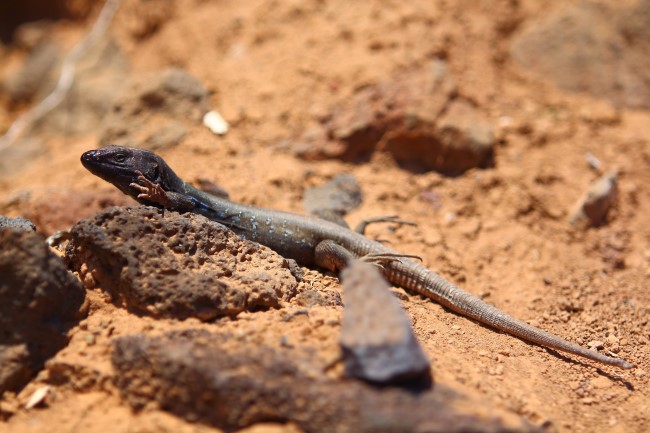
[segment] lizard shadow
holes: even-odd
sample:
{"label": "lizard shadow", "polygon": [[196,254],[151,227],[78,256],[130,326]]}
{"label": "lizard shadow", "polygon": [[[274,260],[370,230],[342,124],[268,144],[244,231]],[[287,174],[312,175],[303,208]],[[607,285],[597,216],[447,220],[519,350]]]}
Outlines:
{"label": "lizard shadow", "polygon": [[[635,390],[633,384],[621,377],[612,374],[598,367],[595,367],[598,375],[605,377],[614,382],[618,383],[622,385],[627,389],[631,391]],[[594,365],[583,361],[571,358],[555,350],[546,347],[542,347],[546,351],[551,354],[564,361],[570,363],[584,367],[594,367]],[[532,346],[541,347],[532,343],[527,342],[523,341],[527,344]]]}
{"label": "lizard shadow", "polygon": [[[610,380],[625,386],[625,388],[631,391],[635,390],[633,384],[621,377],[612,374],[604,370],[599,367],[581,360],[572,358],[556,350],[546,347],[521,339],[518,340],[532,347],[542,348],[548,353],[566,362],[584,367],[592,367],[596,368],[597,374],[606,377]],[[475,323],[489,330],[494,331],[494,329],[478,321],[470,319]],[[512,337],[511,335],[500,330],[499,333]]]}

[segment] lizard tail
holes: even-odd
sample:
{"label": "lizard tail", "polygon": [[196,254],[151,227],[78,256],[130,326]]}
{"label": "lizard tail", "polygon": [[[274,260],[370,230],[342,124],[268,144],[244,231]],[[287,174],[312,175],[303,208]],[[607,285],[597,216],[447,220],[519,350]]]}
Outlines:
{"label": "lizard tail", "polygon": [[450,283],[434,272],[415,262],[404,260],[396,262],[386,270],[388,279],[394,283],[412,290],[431,299],[456,312],[476,320],[484,324],[520,338],[549,348],[573,354],[605,364],[627,369],[635,367],[622,359],[611,357],[570,342],[513,317],[503,312],[473,295]]}

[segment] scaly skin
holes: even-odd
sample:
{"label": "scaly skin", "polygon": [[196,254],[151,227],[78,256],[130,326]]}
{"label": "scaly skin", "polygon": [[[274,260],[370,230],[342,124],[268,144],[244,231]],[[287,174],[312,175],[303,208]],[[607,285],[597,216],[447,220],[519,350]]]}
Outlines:
{"label": "scaly skin", "polygon": [[158,155],[146,150],[112,146],[86,152],[81,157],[82,164],[92,173],[113,184],[125,193],[142,203],[174,210],[196,212],[227,226],[244,238],[264,244],[286,257],[291,258],[304,265],[317,265],[333,270],[341,269],[352,258],[374,258],[382,262],[384,275],[390,282],[427,297],[458,313],[527,341],[613,366],[628,369],[634,366],[621,359],[610,357],[574,344],[512,317],[456,286],[422,265],[356,232],[331,222],[314,217],[242,205],[203,192],[182,181]]}

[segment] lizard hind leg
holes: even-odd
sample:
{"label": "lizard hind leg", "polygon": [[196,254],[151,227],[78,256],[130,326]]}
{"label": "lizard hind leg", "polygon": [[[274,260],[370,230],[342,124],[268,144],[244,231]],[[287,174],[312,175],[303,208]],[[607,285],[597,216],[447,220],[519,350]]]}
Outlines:
{"label": "lizard hind leg", "polygon": [[317,243],[315,250],[315,261],[317,265],[331,271],[336,271],[341,270],[347,266],[352,261],[356,258],[354,254],[346,248],[331,240],[325,240]]}
{"label": "lizard hind leg", "polygon": [[[352,261],[356,259],[355,255],[351,251],[331,240],[323,240],[315,247],[315,260],[317,265],[332,271],[342,270]],[[384,270],[385,264],[404,258],[416,259],[422,261],[421,257],[414,255],[395,253],[371,253],[358,258],[359,260],[373,264]]]}
{"label": "lizard hind leg", "polygon": [[384,265],[394,261],[398,261],[402,258],[416,259],[417,260],[422,261],[421,257],[416,255],[396,253],[372,253],[361,257],[360,258],[361,261],[367,262],[375,265],[382,269],[384,268]]}

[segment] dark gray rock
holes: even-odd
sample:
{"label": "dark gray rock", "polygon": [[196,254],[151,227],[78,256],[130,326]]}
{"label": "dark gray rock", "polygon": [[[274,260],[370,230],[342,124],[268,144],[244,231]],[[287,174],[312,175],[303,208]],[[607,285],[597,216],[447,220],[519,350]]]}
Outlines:
{"label": "dark gray rock", "polygon": [[179,143],[183,140],[186,131],[198,124],[209,109],[209,93],[199,80],[178,67],[165,70],[135,75],[126,82],[118,96],[114,98],[111,110],[105,119],[100,138],[101,145],[113,144],[131,146],[146,142],[153,147],[168,147]]}
{"label": "dark gray rock", "polygon": [[27,343],[11,342],[4,342],[0,347],[0,396],[6,391],[19,391],[37,372],[43,368],[45,361],[57,351],[53,351],[45,356],[31,355]]}
{"label": "dark gray rock", "polygon": [[188,132],[186,128],[178,122],[171,121],[153,133],[145,142],[145,147],[149,149],[157,151],[170,148],[180,143],[184,139]]}
{"label": "dark gray rock", "polygon": [[50,251],[43,236],[31,230],[27,223],[24,229],[0,228],[0,394],[8,390],[17,391],[29,381],[43,366],[46,360],[67,344],[66,330],[78,321],[84,313],[85,292],[81,284],[66,268],[62,259]]}
{"label": "dark gray rock", "polygon": [[10,229],[18,231],[34,232],[36,229],[35,225],[29,220],[24,218],[18,217],[14,218],[10,218],[0,215],[0,231],[6,229]]}
{"label": "dark gray rock", "polygon": [[340,174],[324,184],[309,188],[305,190],[303,200],[303,206],[308,212],[312,214],[347,227],[347,225],[343,219],[344,215],[361,204],[362,200],[362,195],[361,190],[354,176],[350,174]]}
{"label": "dark gray rock", "polygon": [[78,271],[87,285],[97,286],[111,294],[117,304],[139,314],[182,319],[192,317],[207,320],[226,315],[233,316],[242,311],[279,307],[282,301],[295,296],[297,283],[286,260],[271,250],[256,243],[244,240],[225,227],[202,216],[165,211],[163,216],[160,210],[151,207],[139,206],[130,208],[110,208],[89,219],[78,222],[71,230],[72,239],[66,250],[66,257],[71,267]]}
{"label": "dark gray rock", "polygon": [[224,199],[229,200],[230,198],[229,194],[226,189],[216,183],[210,179],[204,178],[199,178],[192,181],[195,186],[203,191],[213,195]]}
{"label": "dark gray rock", "polygon": [[442,386],[418,395],[399,389],[380,389],[355,381],[342,381],[329,378],[290,353],[291,349],[280,349],[258,344],[243,345],[230,335],[215,335],[203,330],[187,330],[154,337],[142,335],[123,337],[116,340],[112,356],[116,384],[123,398],[137,410],[154,402],[161,408],[189,421],[207,423],[227,431],[232,431],[260,422],[270,421],[293,422],[306,432],[372,433],[451,432],[534,432],[538,430],[517,416],[495,408],[486,408],[483,403],[471,400]]}
{"label": "dark gray rock", "polygon": [[[75,69],[75,77],[70,90],[62,102],[45,116],[34,124],[34,132],[39,133],[46,133],[59,132],[67,134],[80,134],[95,131],[109,113],[117,96],[123,87],[130,71],[129,64],[115,41],[105,38],[94,45],[92,49],[80,59]],[[53,75],[52,80],[55,84],[59,77],[59,70],[56,68],[51,71]],[[53,85],[44,92],[39,92],[38,99],[44,98],[54,86]]]}
{"label": "dark gray rock", "polygon": [[421,381],[426,387],[431,381],[429,362],[412,331],[409,320],[399,303],[389,290],[390,286],[374,265],[356,260],[341,273],[343,288],[344,310],[340,341],[343,351],[346,376],[358,378],[378,384],[398,384],[402,382],[412,386],[414,382]]}
{"label": "dark gray rock", "polygon": [[604,174],[593,182],[585,193],[578,202],[570,217],[570,224],[580,226],[598,226],[602,225],[606,222],[608,213],[610,209],[616,201],[618,195],[617,180],[617,171],[611,171]]}
{"label": "dark gray rock", "polygon": [[54,83],[51,75],[57,64],[60,60],[61,54],[59,47],[50,39],[46,39],[38,43],[29,54],[21,69],[7,79],[4,83],[3,87],[13,102],[16,103],[29,101],[38,93],[52,87]]}
{"label": "dark gray rock", "polygon": [[209,95],[207,90],[200,81],[180,68],[171,68],[157,73],[139,77],[137,85],[130,89],[135,91],[134,96],[138,97],[143,108],[163,110],[173,115],[187,117],[199,121],[208,110],[208,99]]}
{"label": "dark gray rock", "polygon": [[[15,144],[4,150],[0,156],[0,177],[11,174],[25,165],[19,163],[34,155],[43,153],[43,145],[37,137],[55,133],[72,134],[85,133],[95,129],[106,116],[123,86],[129,67],[117,44],[108,38],[104,38],[92,46],[74,65],[74,75],[69,87],[58,104],[39,116],[33,117],[25,127],[16,129]],[[30,30],[25,27],[24,38],[29,41],[24,45],[31,45],[33,40],[37,41],[21,70],[3,82],[2,87],[16,104],[26,101],[41,101],[54,91],[60,78],[63,57],[58,48],[47,36],[49,32],[35,27]],[[27,137],[21,137],[23,129]]]}

